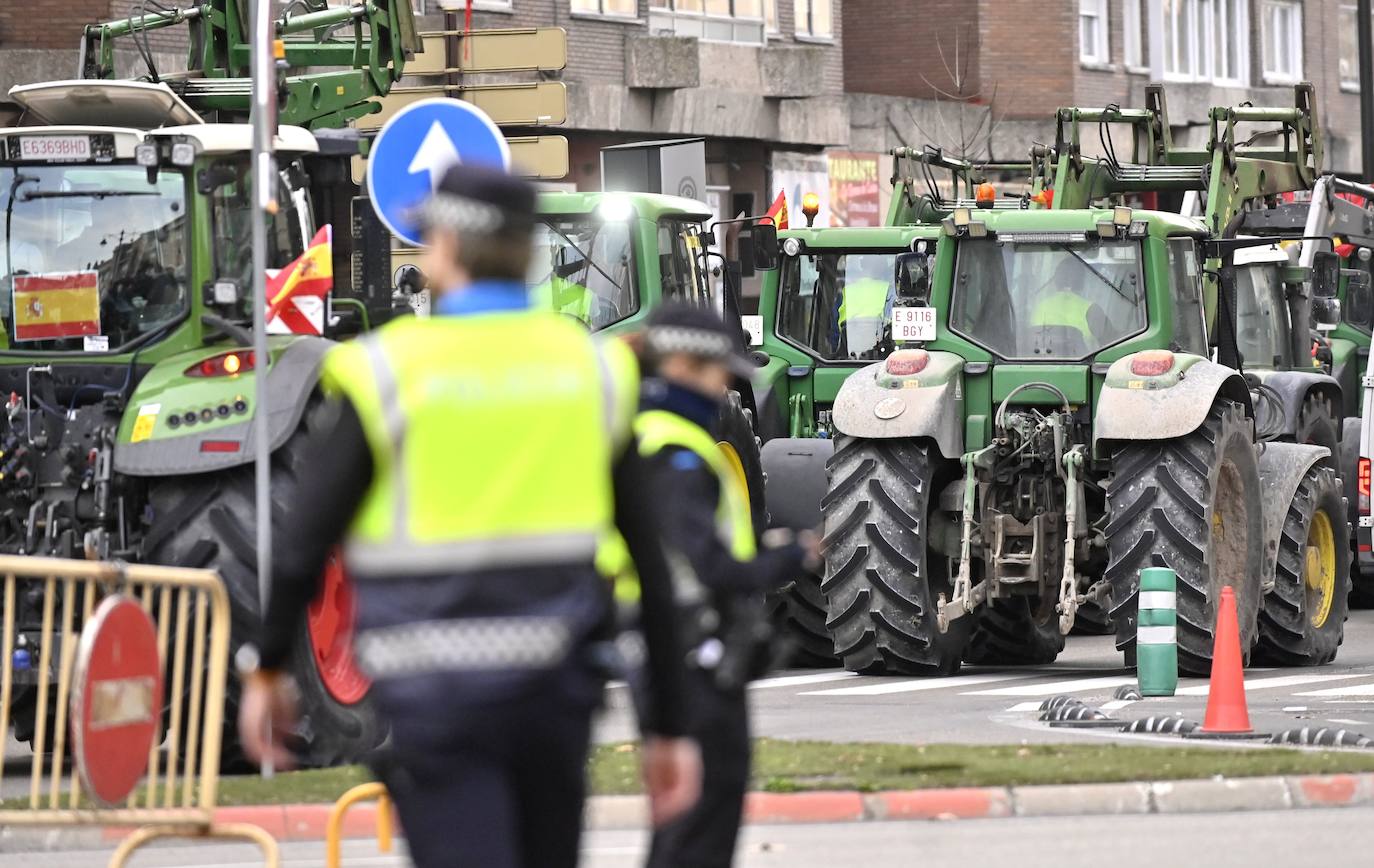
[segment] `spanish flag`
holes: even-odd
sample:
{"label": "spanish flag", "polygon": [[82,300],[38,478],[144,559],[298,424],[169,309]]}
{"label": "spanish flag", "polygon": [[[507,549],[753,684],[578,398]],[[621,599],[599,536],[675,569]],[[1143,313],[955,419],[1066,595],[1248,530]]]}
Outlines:
{"label": "spanish flag", "polygon": [[16,341],[56,339],[100,334],[100,301],[97,271],[85,271],[17,276],[14,280],[13,300]]}
{"label": "spanish flag", "polygon": [[333,288],[332,252],[332,226],[326,225],[319,230],[301,256],[274,274],[269,272],[267,291],[269,305],[266,316],[269,323],[278,318],[289,333],[306,334],[322,334],[323,318],[315,314],[323,312],[323,300]]}
{"label": "spanish flag", "polygon": [[785,191],[780,191],[778,195],[766,214],[764,219],[769,220],[774,223],[777,229],[784,230],[789,228],[789,220],[787,204],[785,198]]}

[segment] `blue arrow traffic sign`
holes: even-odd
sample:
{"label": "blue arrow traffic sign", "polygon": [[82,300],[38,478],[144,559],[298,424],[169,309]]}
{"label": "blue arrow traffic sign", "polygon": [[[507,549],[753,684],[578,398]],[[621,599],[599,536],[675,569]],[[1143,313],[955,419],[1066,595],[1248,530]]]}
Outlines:
{"label": "blue arrow traffic sign", "polygon": [[494,166],[510,169],[509,147],[502,133],[488,115],[472,104],[449,98],[433,98],[416,102],[399,111],[382,127],[371,148],[367,171],[368,194],[379,217],[392,233],[412,245],[421,245],[420,231],[411,215],[413,210],[434,192],[446,170],[458,163]]}

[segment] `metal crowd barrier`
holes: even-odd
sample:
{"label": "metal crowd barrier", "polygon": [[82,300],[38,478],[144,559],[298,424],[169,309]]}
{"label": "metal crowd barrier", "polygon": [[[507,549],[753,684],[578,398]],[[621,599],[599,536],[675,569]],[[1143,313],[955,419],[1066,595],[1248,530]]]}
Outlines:
{"label": "metal crowd barrier", "polygon": [[331,809],[326,825],[326,868],[341,868],[341,846],[344,816],[359,801],[376,800],[375,824],[379,853],[389,853],[392,848],[393,834],[391,808],[391,800],[384,784],[376,781],[355,786],[340,797]]}
{"label": "metal crowd barrier", "polygon": [[[258,845],[269,867],[280,863],[276,841],[258,826],[214,823],[229,654],[230,612],[228,596],[216,572],[208,570],[0,555],[3,607],[0,648],[0,791],[12,749],[9,733],[17,712],[27,715],[32,695],[33,731],[26,798],[0,800],[0,827],[134,827],[112,855],[110,866],[123,866],[133,852],[148,842],[165,837],[241,839]],[[84,792],[79,759],[98,763],[100,756],[79,757],[72,708],[82,641],[103,601],[116,594],[139,605],[154,625],[161,676],[161,700],[140,786],[121,803],[105,806]],[[95,699],[106,703],[106,729],[127,722],[127,710],[117,704],[127,696],[117,690]]]}

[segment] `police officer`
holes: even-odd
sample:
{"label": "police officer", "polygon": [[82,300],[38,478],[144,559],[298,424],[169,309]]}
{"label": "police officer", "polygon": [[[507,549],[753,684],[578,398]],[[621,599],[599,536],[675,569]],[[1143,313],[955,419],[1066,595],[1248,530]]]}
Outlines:
{"label": "police officer", "polygon": [[530,185],[494,170],[462,166],[451,170],[423,209],[428,282],[438,289],[431,318],[404,318],[327,354],[323,375],[336,417],[321,436],[294,502],[287,504],[293,530],[277,551],[277,571],[256,666],[252,651],[238,655],[245,675],[239,734],[250,756],[290,764],[283,740],[293,721],[289,690],[280,673],[330,547],[343,539],[345,562],[356,584],[358,664],[373,680],[372,699],[391,729],[391,744],[377,769],[395,802],[417,866],[571,867],[577,863],[591,714],[602,689],[591,651],[609,611],[608,590],[594,568],[595,547],[614,522],[640,569],[650,667],[667,688],[655,694],[658,735],[645,738],[645,777],[656,821],[678,815],[695,800],[701,762],[692,741],[680,737],[682,666],[666,563],[657,539],[644,461],[628,445],[639,385],[634,357],[623,344],[594,341],[581,326],[550,311],[531,311],[523,279],[530,259],[535,197]]}
{"label": "police officer", "polygon": [[1053,278],[1036,300],[1031,315],[1031,325],[1036,328],[1055,327],[1070,329],[1080,334],[1086,347],[1095,348],[1100,340],[1099,335],[1107,335],[1111,331],[1105,313],[1086,286],[1093,284],[1100,287],[1102,278],[1093,276],[1091,267],[1070,256],[1057,267]]}
{"label": "police officer", "polygon": [[750,745],[745,694],[750,658],[756,657],[749,603],[794,579],[804,567],[815,568],[820,544],[811,534],[803,538],[809,550],[792,539],[775,548],[757,549],[746,487],[712,434],[735,374],[747,376],[754,370],[737,329],[731,331],[720,317],[706,308],[669,304],[651,313],[641,349],[655,374],[644,382],[640,413],[634,426],[640,452],[650,460],[650,485],[666,508],[664,534],[672,561],[684,561],[687,568],[674,574],[689,633],[689,732],[700,742],[704,766],[702,797],[687,815],[660,828],[653,838],[649,864],[653,868],[712,868],[731,865],[749,773]]}

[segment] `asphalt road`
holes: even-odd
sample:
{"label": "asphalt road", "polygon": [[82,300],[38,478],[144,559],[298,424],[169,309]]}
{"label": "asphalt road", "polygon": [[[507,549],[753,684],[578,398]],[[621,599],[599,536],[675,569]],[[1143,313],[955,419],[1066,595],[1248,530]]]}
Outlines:
{"label": "asphalt road", "polygon": [[[1096,730],[1052,729],[1036,720],[1038,704],[1054,695],[1067,694],[1108,709],[1108,713],[1127,721],[1150,716],[1179,715],[1201,722],[1206,708],[1207,680],[1182,679],[1178,696],[1123,703],[1112,700],[1117,687],[1135,683],[1134,673],[1125,669],[1110,637],[1070,637],[1065,651],[1053,665],[1032,667],[966,667],[956,676],[945,678],[860,677],[838,669],[786,671],[750,685],[755,735],[787,739],[860,740],[907,743],[964,742],[968,743],[1057,742],[1106,738],[1138,741],[1151,737]],[[1344,728],[1374,737],[1374,612],[1355,611],[1346,625],[1346,639],[1335,662],[1322,667],[1248,670],[1246,680],[1251,719],[1257,730],[1274,731],[1305,726]],[[626,689],[613,686],[596,735],[600,742],[633,738],[635,732]],[[1157,737],[1176,744],[1174,737]]]}
{"label": "asphalt road", "polygon": [[[738,853],[736,868],[802,868],[944,866],[1015,865],[1019,868],[1107,865],[1117,868],[1205,865],[1209,868],[1308,868],[1366,868],[1374,846],[1374,808],[1168,816],[1144,815],[1122,817],[1058,818],[772,826],[746,828]],[[251,868],[262,865],[254,850],[238,845],[180,845],[146,850],[133,864],[140,866],[201,866],[205,868]],[[581,868],[637,868],[643,864],[645,834],[629,830],[590,833],[584,841]],[[82,868],[105,865],[109,850],[0,856],[0,866],[41,864],[46,868]],[[347,868],[407,865],[400,854],[379,856],[372,842],[348,842],[342,863]],[[322,865],[322,844],[289,844],[283,850],[283,868]]]}

